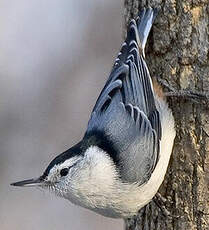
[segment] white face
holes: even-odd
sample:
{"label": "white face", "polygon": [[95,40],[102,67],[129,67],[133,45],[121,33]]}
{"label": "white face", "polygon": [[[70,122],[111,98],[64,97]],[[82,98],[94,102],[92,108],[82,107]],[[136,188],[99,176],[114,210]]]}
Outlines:
{"label": "white face", "polygon": [[81,162],[83,158],[82,156],[76,156],[69,159],[64,162],[53,166],[53,167],[49,172],[48,176],[45,178],[45,182],[43,188],[47,187],[50,191],[55,192],[56,195],[61,196],[65,196],[65,195],[71,187],[70,183],[73,179],[74,176],[76,176],[79,166],[78,166]]}
{"label": "white face", "polygon": [[60,164],[55,165],[49,172],[48,176],[45,179],[45,183],[43,184],[43,188],[47,188],[53,192],[57,195],[65,198],[69,200],[73,203],[84,207],[91,208],[99,207],[105,203],[109,203],[109,198],[114,191],[115,185],[119,177],[114,165],[112,161],[108,155],[103,151],[96,146],[88,148],[82,156],[76,156],[71,158]]}

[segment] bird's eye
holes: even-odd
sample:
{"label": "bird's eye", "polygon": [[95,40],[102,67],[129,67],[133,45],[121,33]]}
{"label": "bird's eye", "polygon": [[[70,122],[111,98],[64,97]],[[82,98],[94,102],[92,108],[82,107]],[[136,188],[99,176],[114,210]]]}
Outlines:
{"label": "bird's eye", "polygon": [[60,170],[60,175],[62,176],[66,176],[68,174],[69,170],[69,168],[64,168]]}

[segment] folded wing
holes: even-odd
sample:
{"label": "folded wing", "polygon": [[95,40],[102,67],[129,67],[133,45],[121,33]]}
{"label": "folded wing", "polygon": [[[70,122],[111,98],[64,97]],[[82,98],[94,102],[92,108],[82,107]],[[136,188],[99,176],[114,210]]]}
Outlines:
{"label": "folded wing", "polygon": [[154,93],[150,76],[147,66],[144,59],[144,49],[146,41],[157,11],[150,8],[141,12],[137,21],[131,20],[127,33],[127,37],[116,59],[110,75],[100,95],[92,112],[88,125],[86,136],[94,135],[94,133],[100,133],[102,137],[109,143],[114,151],[110,154],[121,173],[121,179],[125,182],[136,182],[140,184],[145,183],[149,178],[157,163],[159,152],[159,144],[161,137],[161,126],[158,112],[155,105]]}

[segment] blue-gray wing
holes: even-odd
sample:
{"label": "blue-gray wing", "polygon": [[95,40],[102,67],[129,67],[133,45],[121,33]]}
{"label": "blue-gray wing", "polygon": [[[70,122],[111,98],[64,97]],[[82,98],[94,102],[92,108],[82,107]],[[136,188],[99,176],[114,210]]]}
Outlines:
{"label": "blue-gray wing", "polygon": [[146,64],[143,57],[144,49],[145,44],[154,19],[157,11],[150,8],[142,11],[137,22],[132,20],[128,28],[127,37],[116,60],[109,78],[98,99],[91,115],[86,133],[86,136],[94,135],[94,133],[101,133],[102,138],[106,139],[107,143],[111,144],[111,149],[114,149],[112,156],[120,172],[122,180],[128,182],[136,182],[141,184],[147,181],[155,167],[158,158],[159,150],[159,143],[161,136],[161,126],[158,112],[155,105],[154,94],[150,75]]}

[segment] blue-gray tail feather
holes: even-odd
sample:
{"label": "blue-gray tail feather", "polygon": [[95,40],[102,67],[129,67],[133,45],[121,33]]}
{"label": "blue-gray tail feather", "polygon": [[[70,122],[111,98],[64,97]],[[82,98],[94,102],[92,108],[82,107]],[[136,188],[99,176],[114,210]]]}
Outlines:
{"label": "blue-gray tail feather", "polygon": [[143,53],[144,58],[145,56],[145,55],[144,51],[148,36],[151,29],[153,23],[156,17],[158,10],[155,8],[149,8],[145,9],[144,8],[141,12],[140,10],[139,16],[138,16],[136,21],[138,30],[139,40],[140,38],[140,43],[141,47],[140,47]]}

